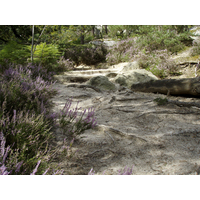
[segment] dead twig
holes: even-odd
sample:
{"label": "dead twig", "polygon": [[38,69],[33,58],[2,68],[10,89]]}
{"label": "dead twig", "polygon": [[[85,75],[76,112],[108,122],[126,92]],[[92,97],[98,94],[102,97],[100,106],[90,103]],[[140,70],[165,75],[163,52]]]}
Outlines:
{"label": "dead twig", "polygon": [[115,144],[115,141],[111,135],[107,132],[105,130],[105,133],[107,133],[113,141]]}
{"label": "dead twig", "polygon": [[91,155],[95,153],[101,151],[105,151],[102,149],[98,149],[100,150],[96,150],[88,154],[90,154]]}
{"label": "dead twig", "polygon": [[135,100],[148,99],[146,98],[140,98],[136,97],[138,98],[134,97],[129,97],[131,98],[116,98],[116,101],[126,101]]}

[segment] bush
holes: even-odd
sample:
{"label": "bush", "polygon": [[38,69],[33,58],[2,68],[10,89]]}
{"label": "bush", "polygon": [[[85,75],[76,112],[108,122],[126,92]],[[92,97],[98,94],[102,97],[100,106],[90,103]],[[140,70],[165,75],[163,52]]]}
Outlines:
{"label": "bush", "polygon": [[112,65],[112,64],[116,64],[120,62],[127,62],[131,60],[134,60],[141,51],[145,51],[150,53],[148,54],[154,53],[155,51],[168,49],[167,50],[168,52],[172,54],[184,49],[185,45],[181,42],[187,39],[189,40],[189,34],[187,33],[177,35],[175,31],[169,31],[162,29],[164,30],[159,31],[150,26],[150,28],[155,31],[149,31],[149,27],[147,27],[146,33],[134,38],[134,37],[119,41],[117,44],[110,48],[106,58],[107,62]]}
{"label": "bush", "polygon": [[200,55],[200,38],[199,38],[193,42],[193,46],[190,53],[191,56],[195,56]]}
{"label": "bush", "polygon": [[137,42],[140,50],[145,48],[145,49],[150,52],[157,50],[162,50],[167,49],[169,52],[174,53],[179,52],[177,51],[183,50],[185,46],[181,41],[182,38],[173,31],[156,31],[154,32],[148,32],[148,34],[138,38]]}
{"label": "bush", "polygon": [[[10,171],[17,162],[24,162],[19,172],[20,173],[30,174],[31,171],[40,159],[45,160],[45,156],[49,150],[48,147],[48,143],[52,136],[51,130],[50,121],[46,121],[43,114],[37,115],[24,111],[18,112],[15,110],[13,110],[13,117],[11,117],[5,113],[6,102],[5,100],[1,108],[3,111],[0,116],[0,132],[4,134],[6,139],[6,147],[10,146],[13,150],[13,154],[12,159],[8,158],[9,162],[7,163],[7,167]],[[46,167],[44,163],[40,168]]]}
{"label": "bush", "polygon": [[[52,88],[52,81],[44,81],[41,77],[36,74],[31,74],[31,70],[27,69],[25,69],[22,67],[18,67],[14,68],[10,67],[10,68],[4,71],[3,77],[1,81],[0,88],[0,106],[6,100],[7,104],[6,108],[6,112],[9,112],[15,109],[17,111],[25,110],[27,111],[29,110],[39,114],[43,112],[47,112],[47,107],[48,109],[51,105],[51,104],[49,100],[56,92]],[[32,79],[31,75],[35,77],[35,79]]]}
{"label": "bush", "polygon": [[66,49],[64,56],[65,59],[68,59],[73,62],[77,65],[83,64],[90,65],[94,65],[105,61],[106,59],[107,50],[105,46],[103,45],[99,46],[89,45],[73,45]]}
{"label": "bush", "polygon": [[11,41],[7,43],[0,52],[0,64],[4,65],[8,63],[20,64],[24,64],[27,63],[27,59],[30,58],[31,54],[29,47],[30,46],[20,44],[15,41]]}
{"label": "bush", "polygon": [[93,128],[96,126],[96,118],[94,117],[95,113],[93,108],[89,108],[87,114],[86,112],[86,108],[83,113],[81,110],[81,108],[78,108],[78,102],[75,108],[71,110],[72,100],[70,99],[68,99],[64,107],[58,114],[59,122],[58,120],[59,127],[61,127],[67,135],[75,137],[78,135],[80,135],[84,131],[88,129]]}
{"label": "bush", "polygon": [[[52,103],[48,100],[57,93],[52,88],[51,74],[43,74],[44,79],[40,76],[42,72],[46,72],[44,68],[31,65],[26,67],[10,65],[10,68],[4,70],[0,82],[0,139],[1,144],[0,167],[0,174],[36,174],[46,174],[49,161],[57,154],[59,146],[51,149],[48,147],[53,138],[52,129],[61,127],[65,129],[69,136],[73,136],[80,135],[85,129],[92,128],[97,124],[94,117],[94,109],[89,109],[86,115],[86,110],[83,112],[79,112],[78,103],[75,109],[71,109],[72,100],[67,102],[63,110],[58,113],[51,113]],[[68,152],[69,148],[64,145],[61,150],[66,155],[71,157],[72,155]],[[49,81],[43,80],[49,78]],[[73,142],[73,140],[70,144],[70,148]],[[51,173],[55,174],[59,171]]]}
{"label": "bush", "polygon": [[[57,45],[42,43],[40,43],[40,44],[36,46],[36,49],[33,56],[33,60],[34,64],[38,65],[42,65],[44,67],[49,68],[49,70],[55,70],[55,67],[60,56],[60,54]],[[30,62],[30,59],[29,60]]]}
{"label": "bush", "polygon": [[63,55],[57,63],[58,65],[57,64],[56,70],[58,70],[60,72],[69,71],[74,69],[75,62],[74,64],[74,62],[69,60],[70,59],[65,59]]}
{"label": "bush", "polygon": [[169,58],[170,56],[170,54],[166,51],[168,50],[162,50],[158,51],[155,51],[150,54],[149,52],[143,51],[138,54],[138,60],[140,68],[142,68],[146,69],[150,71],[155,75],[160,78],[164,78],[170,74],[176,74],[178,70],[178,68],[173,60]]}
{"label": "bush", "polygon": [[139,50],[136,43],[136,39],[134,38],[127,38],[129,39],[119,41],[119,42],[109,49],[108,53],[106,57],[106,61],[111,65],[116,64],[122,62],[127,62],[133,59],[135,55],[137,55]]}

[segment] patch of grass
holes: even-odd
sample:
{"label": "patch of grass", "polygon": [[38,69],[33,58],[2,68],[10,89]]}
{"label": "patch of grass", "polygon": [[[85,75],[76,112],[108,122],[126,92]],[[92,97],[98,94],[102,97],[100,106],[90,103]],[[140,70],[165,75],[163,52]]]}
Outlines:
{"label": "patch of grass", "polygon": [[160,105],[158,106],[163,105],[164,105],[168,103],[168,99],[166,98],[159,98],[161,97],[154,99],[153,101],[157,103],[157,105]]}

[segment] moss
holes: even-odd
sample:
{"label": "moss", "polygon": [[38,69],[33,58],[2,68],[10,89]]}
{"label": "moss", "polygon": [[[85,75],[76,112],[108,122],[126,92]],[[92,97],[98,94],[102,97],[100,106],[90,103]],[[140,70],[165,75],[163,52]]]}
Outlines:
{"label": "moss", "polygon": [[158,105],[164,105],[168,103],[168,102],[167,98],[157,98],[152,101],[157,102]]}

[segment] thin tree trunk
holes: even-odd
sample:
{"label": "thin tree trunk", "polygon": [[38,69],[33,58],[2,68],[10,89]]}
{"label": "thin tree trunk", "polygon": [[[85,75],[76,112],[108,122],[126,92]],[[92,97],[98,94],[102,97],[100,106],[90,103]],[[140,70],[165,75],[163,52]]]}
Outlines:
{"label": "thin tree trunk", "polygon": [[107,25],[105,25],[105,33],[108,34]]}
{"label": "thin tree trunk", "polygon": [[92,32],[94,38],[95,36],[95,26],[92,26]]}
{"label": "thin tree trunk", "polygon": [[33,52],[34,38],[34,24],[32,27],[32,41],[31,54],[31,61],[33,64]]}
{"label": "thin tree trunk", "polygon": [[81,39],[81,44],[84,44],[84,34],[82,32],[80,37]]}
{"label": "thin tree trunk", "polygon": [[46,25],[45,25],[38,39],[38,40],[35,45],[33,53],[33,55],[36,49],[37,44],[38,45],[39,40],[43,33],[46,27]]}

